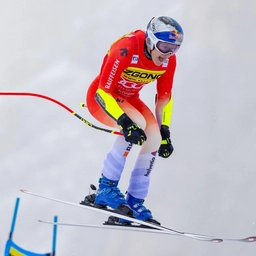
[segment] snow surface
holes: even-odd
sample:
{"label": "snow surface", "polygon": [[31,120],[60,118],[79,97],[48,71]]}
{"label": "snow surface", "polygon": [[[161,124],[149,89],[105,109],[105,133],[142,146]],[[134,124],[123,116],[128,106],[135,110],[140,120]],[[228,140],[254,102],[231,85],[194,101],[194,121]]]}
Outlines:
{"label": "snow surface", "polygon": [[[99,125],[89,114],[86,109],[79,109],[79,103],[83,101],[89,84],[99,72],[102,59],[111,43],[126,32],[137,29],[144,29],[151,18],[156,15],[168,15],[174,18],[182,25],[185,32],[184,42],[177,55],[178,63],[174,87],[174,109],[171,127],[172,138],[175,149],[173,156],[168,159],[158,159],[152,177],[150,192],[145,204],[164,225],[182,231],[194,232],[226,237],[240,237],[256,235],[255,172],[256,133],[255,44],[256,9],[254,1],[228,0],[197,0],[149,1],[99,1],[1,0],[0,5],[0,91],[19,91],[40,93],[59,100],[94,124]],[[51,250],[52,226],[36,222],[40,219],[51,221],[56,214],[61,222],[100,224],[107,218],[103,215],[21,194],[20,189],[26,189],[49,196],[78,203],[87,194],[90,183],[97,183],[104,158],[114,140],[113,135],[97,131],[87,126],[56,104],[39,98],[0,96],[0,163],[1,177],[0,182],[1,206],[0,253],[3,253],[10,228],[16,198],[20,197],[20,205],[13,239],[20,246],[31,251],[43,253]],[[163,256],[168,255],[185,256],[226,256],[255,255],[256,244],[229,243],[215,244],[191,240],[187,238],[109,230],[98,230],[82,228],[59,227],[57,237],[57,256],[88,255],[99,256],[134,255]],[[125,191],[138,148],[131,153],[119,187]],[[141,96],[152,108],[154,103],[155,84],[144,87]]]}

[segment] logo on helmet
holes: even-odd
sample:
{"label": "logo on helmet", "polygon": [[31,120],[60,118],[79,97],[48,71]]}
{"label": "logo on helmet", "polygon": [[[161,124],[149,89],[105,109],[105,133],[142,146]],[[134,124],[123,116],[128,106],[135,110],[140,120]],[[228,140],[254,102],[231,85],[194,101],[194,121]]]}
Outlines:
{"label": "logo on helmet", "polygon": [[176,40],[177,41],[182,41],[182,34],[177,30],[174,30],[170,31],[170,33],[169,38],[172,39]]}

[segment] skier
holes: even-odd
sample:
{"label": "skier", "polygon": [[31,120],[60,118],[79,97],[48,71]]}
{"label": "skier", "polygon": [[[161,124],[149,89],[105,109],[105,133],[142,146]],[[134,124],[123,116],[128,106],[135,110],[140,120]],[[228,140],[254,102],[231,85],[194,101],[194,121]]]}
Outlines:
{"label": "skier", "polygon": [[[125,35],[113,43],[105,57],[99,74],[90,85],[86,97],[87,107],[92,116],[105,125],[122,130],[124,136],[117,136],[111,149],[105,158],[99,181],[99,187],[94,198],[94,204],[100,207],[108,206],[122,213],[144,221],[160,224],[153,216],[150,210],[144,206],[144,200],[148,194],[151,173],[154,167],[157,154],[161,157],[167,158],[174,152],[170,136],[170,123],[172,111],[172,87],[176,64],[176,54],[183,40],[183,31],[180,25],[172,18],[165,16],[157,16],[150,20],[146,31],[138,30]],[[128,155],[134,144],[141,147],[131,174],[126,196],[117,188]],[[139,91],[147,84],[156,80],[155,116],[147,105],[140,99]]]}

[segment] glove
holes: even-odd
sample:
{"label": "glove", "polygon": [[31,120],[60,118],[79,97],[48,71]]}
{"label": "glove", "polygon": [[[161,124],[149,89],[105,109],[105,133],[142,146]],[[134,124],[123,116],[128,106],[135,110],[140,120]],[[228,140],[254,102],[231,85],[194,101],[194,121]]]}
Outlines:
{"label": "glove", "polygon": [[162,138],[161,144],[159,150],[158,149],[158,154],[160,157],[167,158],[171,155],[174,149],[172,145],[171,139],[170,138],[170,134],[169,127],[164,125],[162,125],[160,130]]}
{"label": "glove", "polygon": [[128,115],[124,113],[124,114],[121,115],[117,121],[117,124],[122,127],[124,135],[126,141],[131,143],[133,144],[142,145],[147,139],[146,135],[142,129],[128,117]]}

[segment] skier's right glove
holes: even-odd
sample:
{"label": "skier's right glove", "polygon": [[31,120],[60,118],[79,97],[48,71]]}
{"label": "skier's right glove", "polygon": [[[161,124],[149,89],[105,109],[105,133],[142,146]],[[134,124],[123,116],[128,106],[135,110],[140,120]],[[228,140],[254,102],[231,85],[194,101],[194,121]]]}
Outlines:
{"label": "skier's right glove", "polygon": [[146,135],[142,129],[128,117],[128,115],[124,113],[124,114],[121,115],[117,121],[117,124],[122,128],[124,136],[126,141],[131,143],[133,144],[142,145],[147,139]]}

